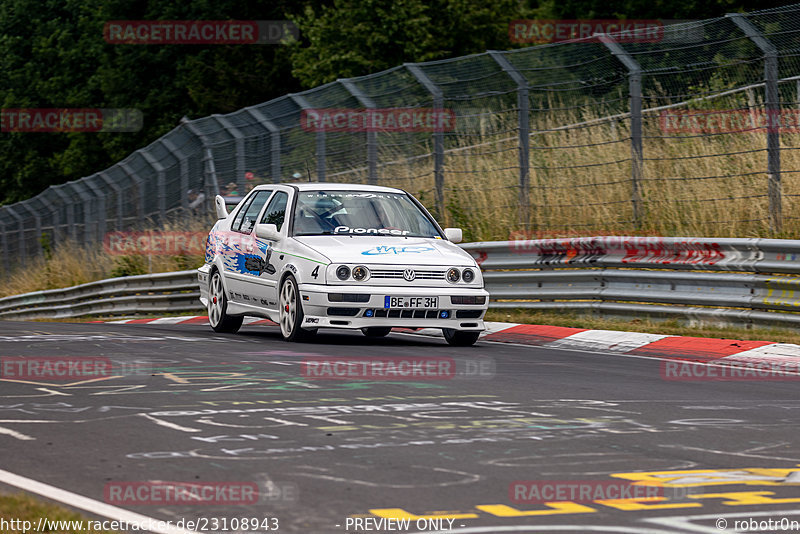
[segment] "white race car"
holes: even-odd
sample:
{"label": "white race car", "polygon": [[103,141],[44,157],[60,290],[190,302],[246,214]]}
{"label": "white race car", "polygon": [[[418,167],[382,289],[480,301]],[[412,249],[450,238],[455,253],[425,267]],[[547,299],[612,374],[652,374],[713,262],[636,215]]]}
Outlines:
{"label": "white race car", "polygon": [[352,184],[304,183],[257,186],[228,214],[223,197],[215,197],[218,219],[207,239],[205,263],[198,271],[201,300],[208,310],[210,324],[216,332],[234,333],[241,327],[244,316],[266,317],[279,324],[284,339],[291,341],[307,338],[321,328],[360,329],[367,336],[386,336],[393,327],[440,328],[450,345],[473,345],[484,328],[483,317],[488,306],[488,293],[484,290],[481,272],[474,259],[454,243],[462,241],[462,230],[455,228],[442,229],[416,198],[400,189]]}

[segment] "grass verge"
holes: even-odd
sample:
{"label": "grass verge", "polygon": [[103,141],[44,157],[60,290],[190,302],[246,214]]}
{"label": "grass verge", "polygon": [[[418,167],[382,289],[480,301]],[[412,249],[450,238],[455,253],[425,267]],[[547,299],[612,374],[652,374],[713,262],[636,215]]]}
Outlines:
{"label": "grass verge", "polygon": [[[89,526],[88,521],[95,521],[61,506],[45,502],[25,494],[20,493],[8,495],[0,493],[0,525],[4,534],[20,534],[33,531],[31,530],[24,531],[22,522],[29,521],[33,530],[39,523],[40,518],[49,520],[53,528],[52,522],[65,521],[69,522],[82,521],[82,526]],[[74,523],[70,526],[63,524],[57,528],[43,529],[39,532],[57,534],[116,534],[116,531],[84,529]],[[61,526],[68,526],[68,528],[61,528]]]}

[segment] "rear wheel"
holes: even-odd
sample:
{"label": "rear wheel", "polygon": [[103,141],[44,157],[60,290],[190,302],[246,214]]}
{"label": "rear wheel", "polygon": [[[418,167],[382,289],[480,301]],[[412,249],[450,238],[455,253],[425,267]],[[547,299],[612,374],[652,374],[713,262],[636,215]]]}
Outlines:
{"label": "rear wheel", "polygon": [[478,339],[481,332],[471,331],[459,331],[459,330],[444,328],[443,333],[444,337],[448,343],[453,346],[472,346]]}
{"label": "rear wheel", "polygon": [[281,284],[279,303],[279,323],[284,340],[289,341],[300,341],[309,337],[316,333],[316,330],[306,330],[300,327],[304,319],[304,315],[297,285],[293,275],[288,275]]}
{"label": "rear wheel", "polygon": [[227,300],[221,276],[219,271],[215,271],[212,276],[209,285],[208,304],[207,308],[210,325],[215,332],[220,333],[236,333],[240,328],[243,322],[243,316],[231,316],[226,314],[227,310]]}
{"label": "rear wheel", "polygon": [[367,327],[361,329],[363,334],[368,337],[384,337],[388,335],[391,331],[391,327]]}

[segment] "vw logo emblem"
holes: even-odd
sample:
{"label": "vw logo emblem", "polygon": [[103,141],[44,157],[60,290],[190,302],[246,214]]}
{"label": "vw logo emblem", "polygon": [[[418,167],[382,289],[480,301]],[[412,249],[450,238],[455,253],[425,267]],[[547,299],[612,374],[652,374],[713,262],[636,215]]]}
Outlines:
{"label": "vw logo emblem", "polygon": [[412,269],[405,269],[403,272],[403,277],[406,281],[410,282],[414,280],[416,276],[415,271]]}

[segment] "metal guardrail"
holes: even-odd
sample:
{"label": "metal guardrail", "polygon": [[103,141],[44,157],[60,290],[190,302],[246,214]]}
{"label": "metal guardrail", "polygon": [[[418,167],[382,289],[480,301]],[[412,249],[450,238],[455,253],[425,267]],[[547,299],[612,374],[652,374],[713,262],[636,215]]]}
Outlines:
{"label": "metal guardrail", "polygon": [[[762,324],[800,325],[800,240],[634,237],[604,236],[579,238],[467,243],[462,245],[481,265],[492,308],[516,308],[588,311],[607,315],[671,317],[749,325]],[[109,279],[68,288],[29,293],[0,299],[0,319],[63,318],[90,315],[201,311],[196,270],[185,271]]]}
{"label": "metal guardrail", "polygon": [[204,309],[199,300],[199,290],[196,269],[176,272],[133,276],[110,279],[88,283],[68,288],[33,292],[0,299],[0,319],[68,318],[90,315],[113,315],[143,313],[155,313],[197,311]]}
{"label": "metal guardrail", "polygon": [[747,325],[800,325],[800,280],[790,275],[800,275],[800,241],[768,239],[630,237],[606,236],[577,238],[468,243],[463,246],[481,265],[492,308],[521,308],[551,310],[572,310],[609,315],[687,318],[691,321],[708,321]]}

